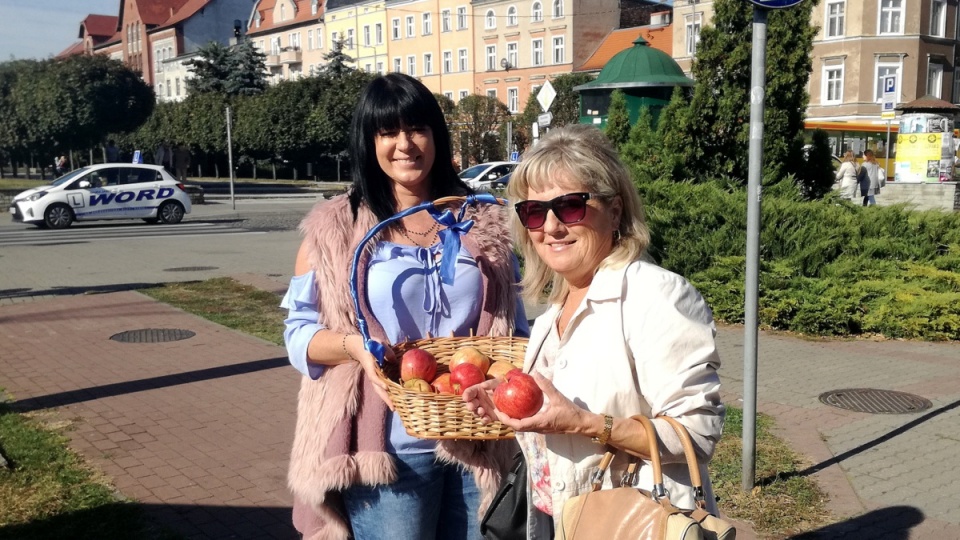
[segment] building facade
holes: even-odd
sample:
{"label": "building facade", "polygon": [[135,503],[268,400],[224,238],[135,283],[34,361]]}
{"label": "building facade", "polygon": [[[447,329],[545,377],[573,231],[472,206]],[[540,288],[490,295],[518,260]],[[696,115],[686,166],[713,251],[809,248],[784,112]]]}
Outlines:
{"label": "building facade", "polygon": [[258,0],[247,20],[245,39],[249,40],[264,54],[268,80],[274,84],[282,80],[294,80],[313,74],[322,61],[324,52],[323,6],[321,0]]}

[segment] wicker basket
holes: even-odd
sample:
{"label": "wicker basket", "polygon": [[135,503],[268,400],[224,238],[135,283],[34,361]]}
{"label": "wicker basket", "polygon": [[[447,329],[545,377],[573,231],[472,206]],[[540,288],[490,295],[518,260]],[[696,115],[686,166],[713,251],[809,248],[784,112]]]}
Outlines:
{"label": "wicker basket", "polygon": [[[413,436],[425,439],[454,439],[491,440],[511,438],[515,435],[511,429],[496,421],[484,425],[477,415],[467,410],[461,396],[422,392],[404,388],[399,382],[399,363],[386,362],[379,374],[386,382],[388,392],[407,432]],[[511,337],[448,337],[444,338],[430,338],[396,344],[393,349],[397,359],[406,351],[417,347],[434,355],[438,363],[437,376],[449,372],[449,362],[457,349],[467,346],[474,347],[489,357],[491,361],[506,361],[521,368],[528,339]]]}

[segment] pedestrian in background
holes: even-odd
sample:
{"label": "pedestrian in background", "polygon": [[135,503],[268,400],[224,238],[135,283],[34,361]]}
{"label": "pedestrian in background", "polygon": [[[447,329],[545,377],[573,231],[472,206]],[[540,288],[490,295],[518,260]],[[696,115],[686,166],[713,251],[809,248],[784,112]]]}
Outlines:
{"label": "pedestrian in background", "polygon": [[840,185],[839,190],[841,199],[852,201],[856,195],[858,187],[858,177],[859,169],[853,152],[849,150],[845,152],[841,165],[837,171],[835,178],[840,181]]}
{"label": "pedestrian in background", "polygon": [[105,150],[105,158],[107,163],[114,163],[119,162],[119,149],[116,145],[114,140],[110,139],[107,143]]}
{"label": "pedestrian in background", "polygon": [[66,168],[67,166],[67,160],[66,156],[62,154],[56,158],[54,162],[55,173],[57,177],[61,176],[67,172]]}
{"label": "pedestrian in background", "polygon": [[[367,350],[356,326],[357,317],[350,289],[352,259],[361,239],[370,229],[402,210],[444,197],[470,195],[471,190],[454,172],[448,128],[436,99],[422,83],[407,75],[392,73],[375,78],[362,92],[354,115],[349,138],[353,183],[347,194],[317,204],[299,226],[305,236],[296,259],[294,276],[280,306],[289,310],[284,335],[290,362],[304,375],[298,397],[298,413],[287,481],[294,495],[293,522],[305,539],[478,540],[480,517],[491,501],[516,449],[513,441],[437,441],[414,438],[406,432],[377,373],[377,359]],[[386,345],[386,357],[392,362],[390,344],[432,336],[529,335],[517,285],[519,268],[511,247],[504,209],[493,204],[467,208],[465,218],[475,222],[456,253],[445,253],[439,234],[461,234],[440,224],[426,211],[411,214],[379,233],[366,246],[357,268],[360,308],[369,324],[371,338]],[[439,278],[439,260],[455,259],[454,279],[449,285]]]}
{"label": "pedestrian in background", "polygon": [[189,149],[185,143],[180,143],[173,152],[173,164],[177,180],[181,183],[185,183],[187,180],[187,173],[188,169],[191,164],[191,155]]}
{"label": "pedestrian in background", "polygon": [[864,161],[862,165],[858,180],[860,192],[863,199],[863,206],[871,206],[876,204],[875,196],[879,193],[881,187],[885,182],[886,172],[880,166],[876,159],[873,151],[869,150],[864,150]]}

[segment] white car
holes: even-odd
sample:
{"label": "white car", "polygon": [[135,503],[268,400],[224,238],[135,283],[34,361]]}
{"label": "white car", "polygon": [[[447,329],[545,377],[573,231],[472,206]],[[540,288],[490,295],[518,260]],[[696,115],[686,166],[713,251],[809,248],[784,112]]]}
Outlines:
{"label": "white car", "polygon": [[84,167],[73,171],[57,179],[50,185],[37,187],[20,193],[14,197],[10,210],[14,221],[57,229],[69,227],[73,221],[117,219],[142,219],[150,223],[162,222],[169,224],[179,223],[191,209],[190,199],[183,186],[159,165],[109,163]]}
{"label": "white car", "polygon": [[518,164],[517,162],[504,162],[492,162],[480,164],[470,167],[460,172],[459,176],[468,186],[477,191],[490,191],[493,183],[498,179],[512,172]]}

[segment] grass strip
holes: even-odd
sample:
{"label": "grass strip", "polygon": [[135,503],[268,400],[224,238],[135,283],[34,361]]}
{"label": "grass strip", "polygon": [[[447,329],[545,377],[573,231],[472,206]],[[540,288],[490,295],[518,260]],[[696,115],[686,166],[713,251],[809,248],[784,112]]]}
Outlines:
{"label": "grass strip", "polygon": [[[775,537],[815,529],[831,522],[830,516],[826,509],[827,496],[811,478],[791,475],[809,465],[782,440],[772,434],[774,423],[772,417],[758,413],[756,436],[756,477],[758,486],[750,493],[741,491],[742,453],[742,430],[743,414],[741,409],[728,406],[723,436],[717,447],[709,467],[715,493],[720,499],[719,505],[723,511],[732,517],[752,523],[759,534],[765,537]],[[764,485],[759,485],[760,480],[771,479]]]}
{"label": "grass strip", "polygon": [[0,441],[11,468],[0,468],[0,539],[33,540],[61,538],[84,539],[173,539],[178,537],[153,527],[135,502],[125,500],[101,477],[84,463],[82,458],[69,450],[67,437],[62,434],[63,422],[57,426],[45,425],[41,420],[42,416],[17,414],[7,405],[0,403]]}

